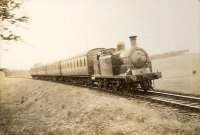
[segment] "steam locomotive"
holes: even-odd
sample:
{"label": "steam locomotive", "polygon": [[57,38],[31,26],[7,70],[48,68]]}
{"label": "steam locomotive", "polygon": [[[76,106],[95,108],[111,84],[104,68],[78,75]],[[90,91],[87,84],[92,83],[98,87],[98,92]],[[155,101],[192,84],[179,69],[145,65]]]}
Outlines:
{"label": "steam locomotive", "polygon": [[131,93],[135,91],[137,87],[145,91],[152,89],[152,82],[153,80],[161,78],[161,72],[152,72],[152,64],[147,52],[143,49],[137,46],[136,42],[137,36],[132,36],[128,38],[130,38],[131,44],[131,48],[126,50],[123,43],[119,43],[116,48],[108,48],[110,49],[102,48],[96,48],[91,50],[84,54],[77,56],[61,60],[50,64],[34,66],[30,71],[32,78],[37,79],[50,80],[68,82],[68,83],[84,85],[89,86],[94,86],[100,88],[111,89],[117,91],[127,91]]}

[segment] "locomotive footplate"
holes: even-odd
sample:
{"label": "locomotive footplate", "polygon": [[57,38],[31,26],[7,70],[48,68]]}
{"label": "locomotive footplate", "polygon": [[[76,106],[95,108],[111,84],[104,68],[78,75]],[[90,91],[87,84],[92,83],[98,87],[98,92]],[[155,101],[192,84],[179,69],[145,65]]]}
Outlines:
{"label": "locomotive footplate", "polygon": [[135,75],[94,75],[92,76],[92,80],[101,79],[105,78],[106,79],[116,79],[116,80],[120,79],[124,79],[128,81],[138,82],[140,81],[149,80],[153,80],[161,78],[161,72],[155,72],[151,73],[147,73]]}
{"label": "locomotive footplate", "polygon": [[161,78],[162,74],[161,76],[161,72],[154,72],[152,73],[147,73],[135,75],[127,75],[127,78],[133,81],[142,81],[149,80],[153,80]]}

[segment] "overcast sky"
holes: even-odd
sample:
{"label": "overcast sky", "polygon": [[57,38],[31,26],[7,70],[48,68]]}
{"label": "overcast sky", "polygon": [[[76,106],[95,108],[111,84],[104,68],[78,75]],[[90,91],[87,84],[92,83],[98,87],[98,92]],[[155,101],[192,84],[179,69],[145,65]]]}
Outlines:
{"label": "overcast sky", "polygon": [[36,63],[45,63],[49,62],[81,53],[96,47],[116,47],[116,44],[120,41],[125,42],[127,48],[130,46],[128,38],[131,35],[138,35],[138,45],[147,50],[150,54],[154,54],[181,49],[190,49],[194,51],[200,50],[200,4],[199,0],[26,0],[27,1],[23,6],[23,13],[26,13],[31,19],[28,25],[18,28],[18,32],[22,34],[25,42],[23,44],[19,43],[15,46],[10,43],[8,47],[6,42],[0,41],[1,48],[0,53],[0,62],[1,66],[9,68],[29,68]]}

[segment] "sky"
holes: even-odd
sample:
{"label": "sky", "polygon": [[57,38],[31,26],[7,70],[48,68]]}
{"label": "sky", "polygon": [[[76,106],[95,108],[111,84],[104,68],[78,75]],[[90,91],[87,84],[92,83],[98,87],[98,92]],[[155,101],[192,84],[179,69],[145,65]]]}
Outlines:
{"label": "sky", "polygon": [[124,42],[127,48],[131,46],[130,45],[128,37],[132,35],[138,35],[138,45],[146,50],[151,54],[155,54],[182,49],[190,49],[191,51],[200,52],[200,0],[83,0],[26,0],[19,12],[30,17],[30,20],[28,24],[22,25],[15,29],[19,34],[21,34],[24,41],[16,43],[15,42],[11,42],[0,41],[0,66],[13,69],[27,69],[37,63],[47,63],[82,53],[97,47],[104,47],[106,48],[115,47],[118,42]]}

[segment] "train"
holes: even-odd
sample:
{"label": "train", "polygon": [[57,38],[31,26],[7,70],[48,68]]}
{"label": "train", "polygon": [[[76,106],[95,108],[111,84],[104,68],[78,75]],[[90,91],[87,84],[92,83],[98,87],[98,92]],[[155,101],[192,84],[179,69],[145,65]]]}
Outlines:
{"label": "train", "polygon": [[95,48],[84,53],[80,55],[60,60],[49,64],[45,64],[34,66],[30,69],[30,73],[33,79],[37,79],[58,81],[67,82],[67,83],[98,87],[98,88],[111,89],[115,91],[126,91],[132,93],[134,93],[136,89],[141,89],[147,91],[153,88],[153,81],[162,77],[161,72],[155,71],[154,73],[150,58],[147,52],[143,48],[138,47],[137,42],[137,36],[130,36],[130,48],[126,50],[124,43],[118,43],[116,48]]}

